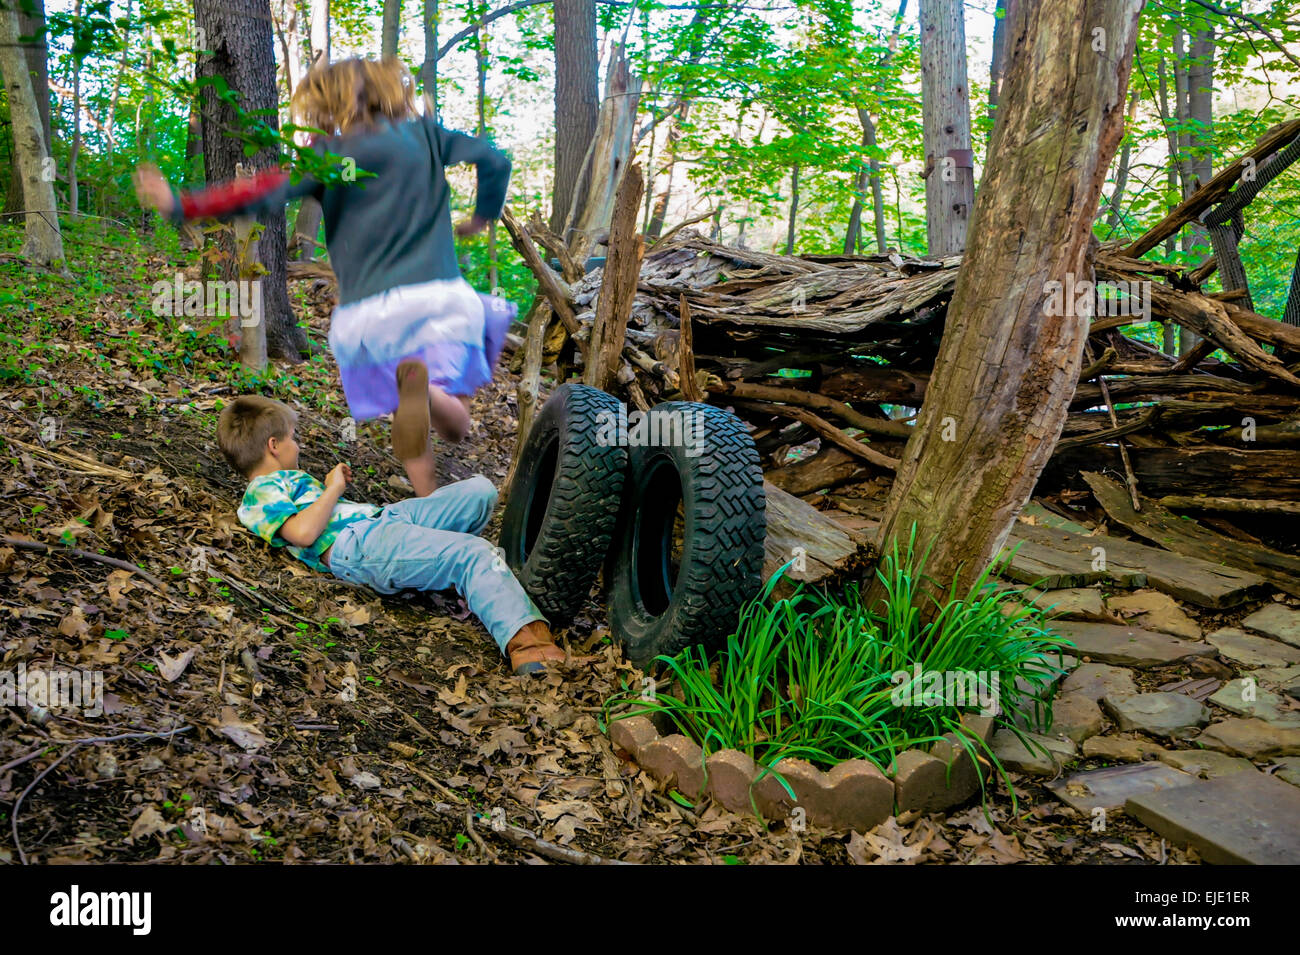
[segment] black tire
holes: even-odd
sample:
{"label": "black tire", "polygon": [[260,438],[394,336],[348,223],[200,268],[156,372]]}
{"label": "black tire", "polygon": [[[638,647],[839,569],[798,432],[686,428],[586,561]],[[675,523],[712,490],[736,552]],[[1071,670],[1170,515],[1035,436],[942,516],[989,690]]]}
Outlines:
{"label": "black tire", "polygon": [[[673,656],[692,644],[714,649],[736,630],[739,609],[760,591],[765,539],[765,500],[759,456],[742,423],[732,413],[706,404],[671,402],[656,406],[649,414],[666,415],[681,411],[699,416],[704,446],[692,454],[692,441],[629,448],[629,474],[617,538],[607,568],[610,628],[633,663],[644,667],[658,655]],[[673,567],[673,539],[679,504],[684,518],[679,562]],[[662,426],[648,429],[651,436],[665,434]]]}
{"label": "black tire", "polygon": [[590,593],[614,534],[627,465],[627,449],[608,439],[612,430],[603,414],[617,416],[620,406],[615,398],[597,389],[568,383],[557,388],[539,412],[529,434],[509,490],[499,538],[507,564],[552,625],[563,625],[577,614]]}

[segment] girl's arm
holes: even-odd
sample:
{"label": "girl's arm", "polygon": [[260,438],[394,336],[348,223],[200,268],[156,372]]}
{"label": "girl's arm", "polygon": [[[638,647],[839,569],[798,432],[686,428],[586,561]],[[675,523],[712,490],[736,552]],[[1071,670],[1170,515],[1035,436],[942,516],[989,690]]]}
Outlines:
{"label": "girl's arm", "polygon": [[467,162],[475,164],[477,168],[477,193],[474,217],[485,224],[499,217],[504,208],[512,164],[510,158],[485,139],[446,129],[427,117],[424,122],[430,123],[436,145],[444,167]]}
{"label": "girl's arm", "polygon": [[238,179],[190,192],[179,192],[168,184],[156,167],[147,164],[138,167],[134,177],[138,197],[142,205],[155,208],[163,215],[178,223],[189,219],[243,215],[253,216],[280,208],[288,201],[310,195],[319,199],[323,192],[322,184],[313,177],[305,176],[296,184],[291,183],[289,174],[277,169],[266,170],[251,177]]}

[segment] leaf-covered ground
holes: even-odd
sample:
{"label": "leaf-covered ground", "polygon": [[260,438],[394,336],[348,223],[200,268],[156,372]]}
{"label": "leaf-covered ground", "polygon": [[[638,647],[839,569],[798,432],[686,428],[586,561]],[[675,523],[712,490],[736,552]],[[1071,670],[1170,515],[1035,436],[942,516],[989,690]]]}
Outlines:
{"label": "leaf-covered ground", "polygon": [[[399,465],[387,452],[386,425],[361,425],[349,441],[336,371],[327,354],[247,382],[219,335],[151,314],[149,286],[185,267],[185,258],[102,228],[70,233],[71,280],[27,271],[12,257],[0,262],[0,449],[0,534],[54,546],[56,553],[0,544],[0,666],[82,666],[105,674],[104,714],[40,714],[21,707],[0,708],[0,859],[13,862],[543,862],[562,855],[517,838],[520,828],[553,845],[625,862],[753,863],[986,862],[1180,862],[1187,857],[1120,816],[1101,834],[1035,784],[1018,788],[1018,809],[1004,792],[948,818],[891,820],[866,836],[769,827],[706,803],[687,808],[611,750],[598,722],[605,699],[639,677],[610,641],[598,601],[563,635],[572,663],[563,673],[528,683],[512,677],[484,631],[452,594],[382,597],[315,573],[245,533],[233,514],[244,485],[215,452],[212,436],[221,400],[253,387],[298,406],[304,467],[320,476],[339,459],[351,462],[356,480],[348,497],[383,503],[405,496]],[[476,427],[466,443],[439,448],[446,480],[481,472],[501,482],[514,440],[513,377],[505,372],[475,400]],[[300,282],[291,290],[314,341],[325,342],[328,290]],[[162,586],[122,568],[56,551],[66,544],[137,565]],[[18,232],[0,228],[0,252],[17,247]]]}

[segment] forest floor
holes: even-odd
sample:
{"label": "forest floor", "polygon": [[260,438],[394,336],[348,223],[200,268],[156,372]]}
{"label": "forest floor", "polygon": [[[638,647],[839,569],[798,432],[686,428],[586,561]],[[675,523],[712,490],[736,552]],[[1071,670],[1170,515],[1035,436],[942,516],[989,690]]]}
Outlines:
{"label": "forest floor", "polygon": [[[315,572],[248,535],[234,516],[244,485],[214,450],[214,429],[220,402],[248,387],[222,339],[189,330],[185,320],[154,316],[150,286],[186,267],[186,258],[89,229],[69,235],[71,279],[33,273],[0,254],[0,305],[7,313],[0,343],[0,534],[115,557],[139,566],[160,582],[83,557],[0,545],[0,652],[6,669],[39,663],[93,668],[104,673],[104,713],[40,716],[20,706],[0,710],[0,860],[42,862],[542,862],[538,852],[493,832],[493,817],[545,840],[616,861],[708,863],[1142,863],[1195,861],[1120,814],[1101,832],[1032,779],[1014,775],[1016,802],[1002,785],[984,807],[884,824],[868,835],[764,825],[706,802],[686,806],[612,750],[600,727],[604,701],[641,677],[612,643],[597,601],[561,637],[572,655],[569,667],[540,681],[513,678],[485,632],[454,595],[379,596]],[[387,451],[386,426],[362,424],[349,441],[336,367],[324,353],[297,366],[276,365],[258,387],[297,406],[303,467],[320,476],[342,459],[355,471],[349,498],[385,503],[405,496],[400,467]],[[514,379],[506,371],[474,400],[475,429],[466,443],[438,448],[448,481],[480,472],[501,482],[515,438]],[[324,289],[297,282],[291,290],[314,342],[325,342],[329,306]],[[18,231],[0,228],[0,253],[17,247]],[[149,733],[172,735],[105,741],[101,737]]]}

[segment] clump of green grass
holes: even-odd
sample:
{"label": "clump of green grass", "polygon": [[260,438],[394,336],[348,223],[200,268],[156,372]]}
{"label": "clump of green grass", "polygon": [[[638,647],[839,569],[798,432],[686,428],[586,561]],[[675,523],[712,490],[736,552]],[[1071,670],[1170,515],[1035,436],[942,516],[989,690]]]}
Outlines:
{"label": "clump of green grass", "polygon": [[[659,660],[672,684],[670,690],[647,696],[631,691],[611,699],[607,707],[629,707],[613,718],[661,714],[708,753],[734,747],[774,771],[782,759],[801,758],[824,769],[851,758],[866,759],[890,775],[897,755],[908,748],[926,746],[954,732],[964,749],[1003,770],[987,746],[961,724],[962,713],[973,708],[927,700],[928,705],[914,705],[913,691],[923,690],[927,673],[996,673],[984,686],[996,723],[1020,733],[1014,722],[1042,716],[1039,695],[1061,674],[1060,653],[1071,645],[1046,627],[1042,609],[1019,601],[1017,591],[998,589],[990,566],[963,595],[952,585],[937,600],[924,573],[927,554],[916,554],[914,534],[903,555],[896,548],[877,567],[886,598],[870,609],[856,584],[831,593],[798,585],[787,598],[772,596],[785,568],[741,612],[737,629],[713,660],[698,646]],[[935,604],[933,620],[922,622],[925,603]]]}

